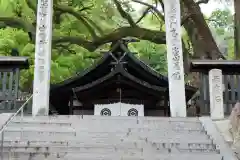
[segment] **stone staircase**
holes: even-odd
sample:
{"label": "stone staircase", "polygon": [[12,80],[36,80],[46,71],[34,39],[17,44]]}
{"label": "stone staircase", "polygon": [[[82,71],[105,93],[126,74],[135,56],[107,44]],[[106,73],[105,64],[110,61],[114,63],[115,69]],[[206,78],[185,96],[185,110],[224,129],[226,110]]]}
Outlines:
{"label": "stone staircase", "polygon": [[[218,146],[214,139],[219,136],[210,135],[205,129],[210,127],[203,127],[203,122],[196,118],[179,118],[133,117],[112,117],[90,116],[63,116],[47,117],[41,116],[33,118],[29,116],[22,119],[17,117],[9,124],[4,133],[4,146],[3,150],[4,160],[55,160],[144,160],[186,160],[190,159],[199,160],[236,160],[230,151],[222,146]],[[212,135],[214,131],[210,131]],[[208,123],[209,121],[204,121]]]}

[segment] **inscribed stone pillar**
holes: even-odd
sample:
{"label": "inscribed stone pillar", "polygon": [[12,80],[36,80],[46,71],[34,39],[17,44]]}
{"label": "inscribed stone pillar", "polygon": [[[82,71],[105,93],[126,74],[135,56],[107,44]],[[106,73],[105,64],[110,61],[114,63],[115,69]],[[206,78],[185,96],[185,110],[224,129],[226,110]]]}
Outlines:
{"label": "inscribed stone pillar", "polygon": [[210,114],[212,119],[223,119],[224,117],[223,97],[223,93],[222,76],[222,71],[219,69],[213,69],[209,71],[209,89],[210,95],[209,93],[210,99],[210,110],[211,114]]}
{"label": "inscribed stone pillar", "polygon": [[170,107],[171,117],[186,117],[186,108],[185,87],[184,76],[183,61],[182,46],[181,35],[181,31],[180,8],[180,4],[179,0],[164,0],[165,17],[166,35],[167,53],[168,69],[169,89],[170,103]]}
{"label": "inscribed stone pillar", "polygon": [[33,116],[40,115],[48,115],[49,109],[49,96],[50,76],[51,54],[52,31],[52,11],[53,7],[52,0],[38,0],[37,15],[36,39],[35,52],[35,61],[34,76],[34,80],[33,97],[32,114]]}

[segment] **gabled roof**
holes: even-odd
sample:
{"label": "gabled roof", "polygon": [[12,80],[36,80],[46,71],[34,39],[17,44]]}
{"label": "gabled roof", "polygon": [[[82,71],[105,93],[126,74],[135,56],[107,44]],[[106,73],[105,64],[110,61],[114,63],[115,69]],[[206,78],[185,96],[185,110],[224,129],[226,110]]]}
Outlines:
{"label": "gabled roof", "polygon": [[147,65],[142,61],[138,59],[123,45],[121,41],[118,41],[111,49],[110,51],[104,53],[103,55],[98,61],[88,68],[81,72],[79,72],[74,76],[67,79],[57,84],[55,84],[51,86],[51,90],[56,90],[54,89],[60,88],[64,86],[71,86],[71,84],[77,81],[83,77],[86,76],[92,72],[93,72],[102,65],[108,63],[112,58],[112,54],[116,48],[120,46],[127,50],[125,56],[126,58],[127,56],[129,60],[135,63],[135,65],[140,67],[141,69],[147,73],[149,73],[157,79],[155,80],[166,81],[164,82],[168,83],[168,78],[160,74]]}
{"label": "gabled roof", "polygon": [[74,88],[73,90],[76,92],[78,92],[82,91],[86,89],[93,88],[93,87],[102,83],[119,74],[131,81],[143,86],[149,89],[152,89],[157,91],[164,92],[166,91],[166,88],[161,87],[149,84],[149,83],[139,79],[134,76],[130,74],[121,66],[117,66],[114,70],[105,76],[92,82],[82,86]]}
{"label": "gabled roof", "polygon": [[65,80],[61,82],[56,84],[52,84],[51,86],[51,90],[52,90],[62,87],[66,85],[69,85],[75,81],[88,74],[94,70],[102,64],[109,58],[109,54],[108,53],[104,53],[102,57],[96,62],[91,66],[82,71],[77,73],[76,75]]}
{"label": "gabled roof", "polygon": [[[116,74],[115,72],[111,73],[108,71],[112,60],[116,59],[117,51],[120,47],[121,51],[123,51],[122,56],[122,60],[128,62],[127,67],[133,68],[137,71],[136,75],[130,74],[126,72],[121,71],[121,75],[122,74],[129,77],[131,76],[135,77],[133,79],[137,82],[142,82],[142,84],[151,84],[151,88],[153,86],[160,88],[168,88],[168,77],[165,76],[159,73],[154,70],[149,66],[142,61],[137,58],[128,49],[125,41],[123,40],[119,40],[119,41],[113,44],[110,51],[104,53],[102,58],[93,65],[82,72],[79,73],[75,76],[57,84],[51,86],[51,92],[68,89],[67,90],[72,92],[72,88],[81,88],[95,84],[99,84],[102,81],[110,77],[114,74]],[[195,93],[196,89],[196,88],[186,85],[186,90]],[[143,77],[141,78],[138,77]]]}

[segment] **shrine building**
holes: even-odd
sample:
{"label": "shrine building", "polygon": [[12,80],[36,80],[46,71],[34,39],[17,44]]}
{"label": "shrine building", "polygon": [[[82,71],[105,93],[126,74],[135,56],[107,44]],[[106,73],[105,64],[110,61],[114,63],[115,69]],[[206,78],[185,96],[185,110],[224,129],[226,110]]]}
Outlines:
{"label": "shrine building", "polygon": [[[128,50],[128,42],[124,40],[120,40],[112,44],[110,51],[104,53],[100,60],[99,60],[92,66],[70,78],[63,81],[57,84],[51,85],[50,94],[50,106],[59,114],[70,115],[75,114],[90,115],[125,116],[170,116],[168,85],[168,78],[152,69],[151,67],[139,59],[132,53]],[[197,89],[185,84],[186,101],[190,100]]]}

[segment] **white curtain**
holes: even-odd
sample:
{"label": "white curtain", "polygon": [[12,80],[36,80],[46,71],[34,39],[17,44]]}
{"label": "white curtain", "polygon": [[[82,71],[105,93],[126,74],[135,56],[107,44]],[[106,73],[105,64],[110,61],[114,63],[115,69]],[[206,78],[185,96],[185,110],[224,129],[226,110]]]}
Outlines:
{"label": "white curtain", "polygon": [[144,116],[144,107],[141,103],[141,105],[129,104],[123,103],[117,102],[119,103],[105,104],[95,104],[94,113],[94,115],[111,116]]}

